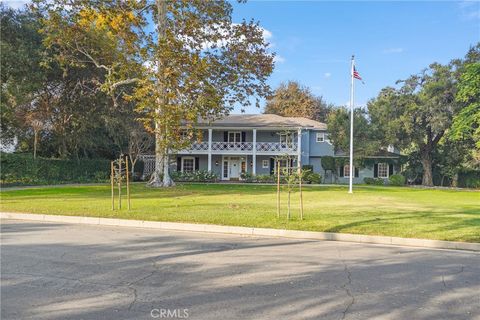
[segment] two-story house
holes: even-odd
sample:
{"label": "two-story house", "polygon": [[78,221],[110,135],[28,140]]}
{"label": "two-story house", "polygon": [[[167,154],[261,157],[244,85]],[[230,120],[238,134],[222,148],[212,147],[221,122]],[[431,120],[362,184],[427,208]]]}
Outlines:
{"label": "two-story house", "polygon": [[[312,165],[313,171],[322,174],[324,183],[347,183],[349,171],[348,165],[336,168],[334,172],[322,168],[322,157],[328,156],[337,157],[346,157],[341,154],[335,155],[334,148],[328,138],[327,126],[323,123],[305,118],[299,117],[284,117],[272,114],[234,114],[213,122],[199,122],[197,128],[202,131],[202,141],[194,142],[189,148],[178,151],[175,157],[176,161],[170,169],[185,172],[191,172],[195,170],[206,170],[214,172],[222,180],[240,180],[242,172],[247,172],[253,175],[266,175],[275,173],[277,164],[276,157],[289,155],[290,163],[283,159],[279,166],[296,167],[300,165]],[[399,169],[381,160],[388,158],[398,158],[397,154],[389,152],[383,152],[381,156],[375,157],[375,163],[370,167],[355,169],[355,183],[362,183],[365,177],[374,177],[387,178]],[[153,170],[153,160],[145,166],[145,176]]]}

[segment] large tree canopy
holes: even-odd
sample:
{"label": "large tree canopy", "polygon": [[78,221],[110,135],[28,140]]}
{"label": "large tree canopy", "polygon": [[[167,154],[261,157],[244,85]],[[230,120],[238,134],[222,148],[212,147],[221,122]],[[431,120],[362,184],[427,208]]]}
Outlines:
{"label": "large tree canopy", "polygon": [[[460,117],[465,112],[464,104],[460,102],[461,96],[458,92],[458,77],[467,77],[463,67],[464,61],[454,60],[447,65],[434,63],[420,73],[398,82],[403,85],[397,89],[388,87],[382,90],[377,98],[368,103],[368,110],[371,121],[378,138],[382,139],[384,144],[393,144],[399,148],[408,149],[410,153],[419,155],[419,159],[423,168],[423,175],[422,184],[429,186],[433,185],[432,165],[440,144],[446,139],[447,133],[451,130],[454,119]],[[475,86],[469,77],[468,83]],[[466,67],[467,72],[470,67]]]}
{"label": "large tree canopy", "polygon": [[323,98],[313,95],[309,88],[302,86],[297,82],[293,81],[290,81],[286,83],[281,83],[279,87],[274,91],[273,95],[268,98],[264,112],[289,117],[303,117],[323,122],[326,122],[329,113],[332,108],[332,106],[326,103]]}
{"label": "large tree canopy", "polygon": [[[152,130],[156,137],[156,169],[150,184],[168,186],[173,184],[168,173],[168,153],[183,146],[188,141],[181,141],[180,128],[186,127],[194,128],[199,118],[213,119],[228,113],[235,105],[248,106],[254,96],[258,105],[258,99],[270,93],[266,80],[273,68],[273,55],[267,51],[268,45],[263,36],[263,30],[256,21],[232,22],[232,5],[227,1],[207,1],[199,0],[167,1],[163,0],[149,1],[70,1],[64,0],[53,3],[46,0],[36,2],[36,8],[44,17],[44,31],[47,36],[46,46],[58,49],[57,59],[63,64],[81,66],[92,64],[104,72],[104,80],[99,82],[99,87],[116,101],[121,97],[134,101],[146,127]],[[135,84],[132,94],[122,95],[122,86]]]}

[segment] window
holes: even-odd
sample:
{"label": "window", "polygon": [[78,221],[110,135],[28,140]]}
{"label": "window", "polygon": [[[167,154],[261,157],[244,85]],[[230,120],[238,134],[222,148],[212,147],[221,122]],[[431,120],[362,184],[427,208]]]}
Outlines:
{"label": "window", "polygon": [[[344,177],[349,178],[350,176],[350,167],[348,164],[344,166]],[[353,167],[353,170],[355,170],[355,167]]]}
{"label": "window", "polygon": [[185,172],[190,173],[194,171],[195,163],[195,159],[192,157],[183,157],[182,160],[182,172]]}
{"label": "window", "polygon": [[378,166],[378,177],[381,178],[388,178],[389,171],[389,167],[387,163],[379,163]]}
{"label": "window", "polygon": [[262,168],[269,168],[269,161],[267,160],[262,160]]}
{"label": "window", "polygon": [[323,133],[316,133],[316,141],[317,143],[322,142],[326,141],[325,140],[325,134]]}
{"label": "window", "polygon": [[223,176],[224,178],[228,178],[228,169],[229,171],[228,164],[229,164],[228,160],[224,160],[223,165]]}
{"label": "window", "polygon": [[289,133],[285,134],[280,134],[280,143],[282,148],[291,148],[293,144],[293,134]]}
{"label": "window", "polygon": [[229,131],[228,134],[228,142],[231,143],[237,143],[242,142],[242,136],[241,132],[233,131]]}

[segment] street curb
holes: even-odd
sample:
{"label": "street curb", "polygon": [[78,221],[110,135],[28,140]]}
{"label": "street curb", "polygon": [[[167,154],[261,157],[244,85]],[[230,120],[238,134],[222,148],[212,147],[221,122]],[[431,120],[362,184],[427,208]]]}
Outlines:
{"label": "street curb", "polygon": [[0,212],[0,219],[32,220],[37,221],[95,225],[128,227],[169,230],[212,233],[231,234],[245,236],[280,237],[286,238],[337,241],[376,244],[442,249],[465,250],[469,251],[480,252],[480,243],[471,243],[435,240],[393,237],[322,232],[304,231],[280,229],[261,228],[199,224],[153,221],[134,220],[107,218],[73,216],[51,215],[23,213],[16,213]]}

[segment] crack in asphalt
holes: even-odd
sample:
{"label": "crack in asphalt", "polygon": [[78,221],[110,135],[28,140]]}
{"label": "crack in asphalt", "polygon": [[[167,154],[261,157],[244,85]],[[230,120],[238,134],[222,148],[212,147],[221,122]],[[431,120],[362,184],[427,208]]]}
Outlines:
{"label": "crack in asphalt", "polygon": [[[458,275],[464,272],[464,268],[466,268],[462,265],[460,269],[460,271],[453,273],[447,275],[451,275],[450,276]],[[448,287],[445,281],[445,275],[442,275],[442,281],[444,288],[448,288]]]}
{"label": "crack in asphalt", "polygon": [[349,271],[347,264],[343,261],[342,261],[344,265],[344,272],[346,273],[348,281],[343,285],[342,286],[346,293],[351,299],[350,303],[348,304],[342,313],[342,318],[340,319],[344,320],[349,310],[353,305],[355,302],[355,298],[347,286],[351,286],[352,282],[350,269]]}
{"label": "crack in asphalt", "polygon": [[347,295],[351,300],[346,306],[344,310],[342,311],[342,315],[341,320],[344,320],[351,307],[355,304],[355,298],[351,291],[348,287],[351,287],[352,283],[351,271],[349,269],[347,264],[343,258],[341,252],[337,245],[337,249],[339,257],[344,267],[344,272],[347,278],[347,281],[340,287],[345,291]]}

